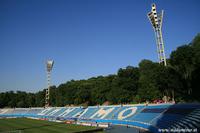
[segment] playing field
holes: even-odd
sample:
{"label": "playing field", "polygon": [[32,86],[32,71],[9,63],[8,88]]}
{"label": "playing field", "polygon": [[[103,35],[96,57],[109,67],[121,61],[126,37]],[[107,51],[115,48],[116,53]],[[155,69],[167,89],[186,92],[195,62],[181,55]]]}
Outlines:
{"label": "playing field", "polygon": [[[60,123],[47,121],[37,120],[30,119],[24,118],[16,118],[12,119],[0,119],[0,133],[72,133],[74,132],[83,131],[95,129],[95,127],[90,127],[77,125],[69,124]],[[100,133],[99,131],[98,133]],[[101,133],[103,133],[102,131]]]}

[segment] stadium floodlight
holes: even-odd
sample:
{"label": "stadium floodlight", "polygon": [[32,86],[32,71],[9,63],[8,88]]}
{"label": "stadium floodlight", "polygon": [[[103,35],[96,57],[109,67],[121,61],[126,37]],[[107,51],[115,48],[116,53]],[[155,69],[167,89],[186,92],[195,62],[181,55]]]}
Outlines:
{"label": "stadium floodlight", "polygon": [[47,82],[48,88],[46,89],[45,100],[45,107],[49,107],[50,103],[49,101],[50,91],[50,87],[51,73],[53,67],[54,61],[52,60],[47,60],[46,64],[47,74]]}
{"label": "stadium floodlight", "polygon": [[166,59],[165,55],[164,46],[162,34],[162,24],[164,11],[162,10],[160,14],[157,14],[156,7],[156,5],[154,4],[152,4],[151,13],[150,11],[147,15],[153,27],[155,34],[157,46],[158,57],[159,61],[160,64],[164,64],[164,66],[168,65],[166,63]]}

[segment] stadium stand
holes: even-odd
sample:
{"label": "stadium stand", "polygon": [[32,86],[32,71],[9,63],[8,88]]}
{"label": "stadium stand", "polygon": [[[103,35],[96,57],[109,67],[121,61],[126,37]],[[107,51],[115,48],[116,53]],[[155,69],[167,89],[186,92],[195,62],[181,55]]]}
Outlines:
{"label": "stadium stand", "polygon": [[146,106],[142,104],[140,105],[133,105],[99,106],[90,106],[86,108],[80,107],[61,107],[39,108],[26,108],[4,109],[0,109],[0,117],[24,117],[45,118],[51,120],[53,119],[58,120],[74,120],[79,122],[92,123],[105,123],[117,125],[121,125],[132,126],[144,129],[148,129],[149,131],[157,133],[162,131],[159,130],[164,130],[170,132],[170,130],[175,130],[179,129],[186,130],[193,130],[197,132],[200,131],[200,104],[154,104]]}
{"label": "stadium stand", "polygon": [[156,126],[157,128],[162,129],[174,129],[172,130],[181,129],[187,129],[188,132],[192,132],[191,129],[195,130],[199,130],[200,126],[200,105],[198,104],[176,104],[178,105],[173,105],[168,108],[165,112],[163,112],[161,116],[160,116],[151,123],[151,124]]}

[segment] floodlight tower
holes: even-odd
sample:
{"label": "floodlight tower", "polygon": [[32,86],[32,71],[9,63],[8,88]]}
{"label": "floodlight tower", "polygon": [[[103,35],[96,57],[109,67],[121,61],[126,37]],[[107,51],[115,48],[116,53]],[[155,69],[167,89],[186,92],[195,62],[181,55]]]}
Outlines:
{"label": "floodlight tower", "polygon": [[50,103],[49,101],[50,91],[50,87],[51,75],[51,71],[53,67],[54,61],[52,60],[47,60],[46,64],[47,74],[47,87],[49,88],[46,89],[45,100],[45,107],[49,107]]}
{"label": "floodlight tower", "polygon": [[164,46],[162,34],[162,29],[163,15],[164,11],[162,10],[160,14],[157,14],[156,7],[156,5],[154,4],[152,4],[151,12],[148,13],[148,17],[153,27],[155,34],[157,46],[157,50],[158,54],[159,63],[164,65],[165,66],[167,65],[166,60]]}

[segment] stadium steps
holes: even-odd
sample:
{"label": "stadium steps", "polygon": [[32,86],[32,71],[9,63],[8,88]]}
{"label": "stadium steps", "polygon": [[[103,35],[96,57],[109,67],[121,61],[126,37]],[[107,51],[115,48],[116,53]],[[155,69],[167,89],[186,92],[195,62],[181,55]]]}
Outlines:
{"label": "stadium steps", "polygon": [[182,129],[191,129],[200,128],[200,109],[197,109],[193,111],[193,112],[186,116],[181,119],[173,124],[170,128],[179,129],[177,128]]}
{"label": "stadium steps", "polygon": [[151,123],[151,124],[158,119],[166,112],[168,108],[167,108],[157,116],[152,119],[149,123]]}
{"label": "stadium steps", "polygon": [[[99,110],[98,106],[97,108],[88,107],[87,110],[86,108],[84,112],[83,110],[83,112],[80,116],[81,119],[88,118],[90,118],[91,115],[95,113],[95,112]],[[86,111],[86,112],[85,113],[85,111]]]}
{"label": "stadium steps", "polygon": [[160,117],[161,116],[165,113],[170,105],[168,104],[162,104],[164,105],[160,105],[156,106],[158,105],[151,106],[147,106],[144,108],[143,109],[139,114],[134,116],[133,119],[134,120],[142,121],[147,122],[152,124],[153,123],[155,122],[153,121],[157,121]]}
{"label": "stadium steps", "polygon": [[141,112],[147,108],[147,106],[142,106],[144,107],[140,107],[142,108],[134,114],[134,118],[135,117],[141,113]]}
{"label": "stadium steps", "polygon": [[[65,113],[67,114],[62,116],[65,118],[77,117],[79,120],[86,119],[86,121],[91,122],[96,122],[93,120],[98,120],[101,122],[109,122],[115,124],[121,124],[126,125],[128,124],[148,129],[151,126],[162,129],[193,129],[195,128],[200,129],[200,105],[198,104],[177,104],[173,105],[164,105],[134,106],[129,105],[120,107],[121,106],[90,106],[87,108],[72,107],[73,110],[69,110],[69,113]],[[20,117],[20,114],[28,117],[29,115],[34,114],[39,118],[44,116],[46,118],[50,118],[52,117],[46,115],[51,115],[55,116],[55,119],[57,117],[69,108],[67,107],[58,107],[56,108],[53,107],[49,108],[40,108],[36,109],[32,108],[23,109],[23,108],[19,109],[15,109],[1,110],[1,114],[4,110],[4,114],[12,116],[16,115],[16,117]],[[111,109],[109,108],[114,108],[114,110],[113,110],[102,119],[103,118],[99,117],[105,113],[100,114],[96,116],[92,117],[95,113],[101,109],[102,111]],[[119,119],[119,114],[125,116],[132,112],[130,111],[132,110],[127,110],[125,109],[130,108],[133,107],[137,107],[137,111],[135,113],[128,117],[123,119],[124,120]],[[54,110],[57,109],[61,109],[57,111]],[[120,112],[124,111],[123,114]]]}
{"label": "stadium steps", "polygon": [[112,113],[111,119],[115,119],[116,115],[118,114],[122,107],[121,105],[117,110]]}
{"label": "stadium steps", "polygon": [[151,124],[158,126],[160,128],[167,129],[168,128],[176,122],[174,121],[177,121],[181,118],[179,117],[183,117],[179,115],[166,114],[161,116],[159,116],[161,117],[156,120],[158,121],[153,121],[155,122]]}

